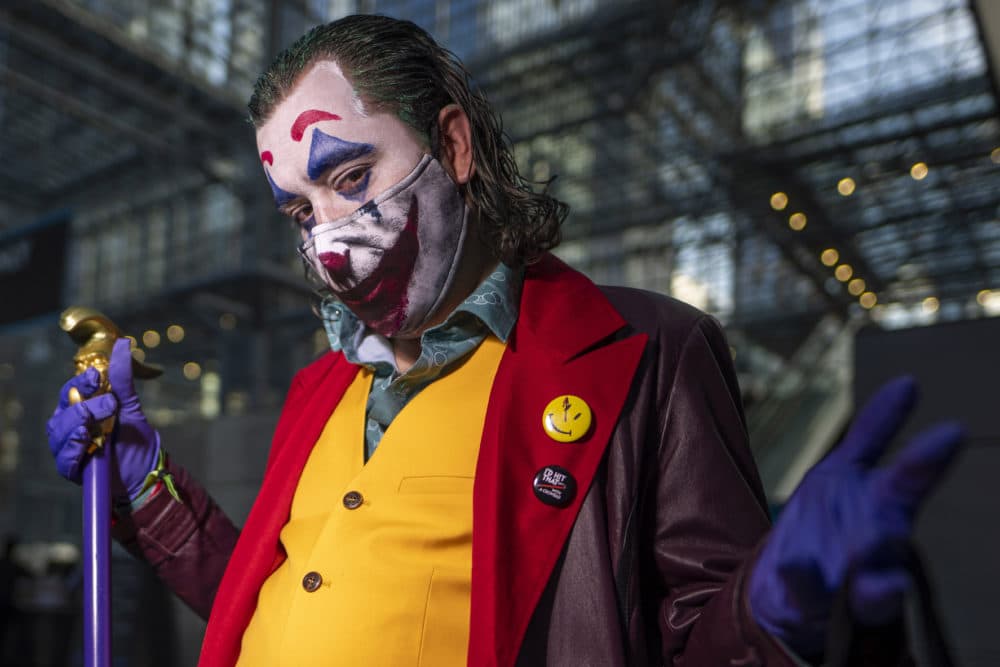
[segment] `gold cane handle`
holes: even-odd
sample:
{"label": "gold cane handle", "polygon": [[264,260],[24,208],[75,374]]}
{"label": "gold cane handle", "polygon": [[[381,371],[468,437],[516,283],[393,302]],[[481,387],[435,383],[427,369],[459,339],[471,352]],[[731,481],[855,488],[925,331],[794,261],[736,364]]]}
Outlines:
{"label": "gold cane handle", "polygon": [[[116,340],[124,336],[121,330],[107,317],[94,309],[78,306],[73,306],[63,311],[60,318],[60,326],[77,343],[78,351],[74,358],[75,374],[79,375],[92,367],[99,372],[99,384],[94,396],[109,392],[111,388],[108,373],[112,349]],[[88,449],[89,455],[104,445],[107,437],[114,429],[115,419],[113,416],[101,421],[91,433],[92,442]],[[155,378],[163,372],[162,368],[151,364],[147,364],[131,357],[133,376],[143,379]],[[73,387],[69,391],[67,397],[71,405],[81,402],[84,398],[77,388]]]}
{"label": "gold cane handle", "polygon": [[[60,327],[77,343],[79,350],[74,359],[77,375],[93,365],[102,375],[102,383],[106,382],[107,376],[106,372],[115,340],[125,335],[108,317],[96,310],[80,306],[73,306],[63,311],[60,318]],[[133,377],[144,379],[152,379],[162,374],[162,367],[142,362],[133,357],[132,362]]]}

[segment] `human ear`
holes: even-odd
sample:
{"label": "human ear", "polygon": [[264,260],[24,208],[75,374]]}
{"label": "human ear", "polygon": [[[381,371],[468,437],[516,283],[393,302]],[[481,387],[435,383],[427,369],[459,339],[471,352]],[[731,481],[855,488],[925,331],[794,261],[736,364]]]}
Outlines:
{"label": "human ear", "polygon": [[460,185],[468,183],[475,171],[472,147],[471,127],[469,119],[465,111],[458,104],[449,104],[441,109],[438,115],[438,122],[441,162],[445,169],[454,181]]}

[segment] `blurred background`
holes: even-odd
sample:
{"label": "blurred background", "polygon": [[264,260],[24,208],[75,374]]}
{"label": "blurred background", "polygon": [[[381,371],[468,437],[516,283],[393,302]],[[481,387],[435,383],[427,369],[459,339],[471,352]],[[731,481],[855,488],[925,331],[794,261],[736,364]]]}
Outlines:
{"label": "blurred background", "polygon": [[[997,478],[1000,474],[997,374],[1000,370],[1000,1],[976,0],[5,0],[0,6],[0,532],[8,542],[2,566],[2,665],[79,665],[80,490],[55,475],[43,427],[72,368],[73,344],[57,327],[59,310],[73,303],[99,308],[135,337],[146,359],[166,366],[165,376],[139,387],[147,413],[173,457],[195,472],[239,524],[245,517],[259,484],[273,426],[292,374],[327,348],[294,247],[296,233],[275,214],[244,108],[252,83],[271,57],[311,26],[352,12],[375,12],[413,20],[457,53],[502,115],[524,175],[541,182],[558,175],[551,190],[573,207],[557,254],[599,282],[634,286],[673,295],[716,315],[725,325],[739,372],[754,450],[776,512],[806,470],[836,442],[859,401],[889,376],[908,371],[921,379],[925,400],[913,428],[947,415],[963,418],[973,434],[967,451],[925,512],[919,528],[945,626],[961,666],[1000,665],[1000,641],[994,629],[1000,597]],[[115,666],[195,665],[204,624],[161,589],[143,565],[114,552]]]}

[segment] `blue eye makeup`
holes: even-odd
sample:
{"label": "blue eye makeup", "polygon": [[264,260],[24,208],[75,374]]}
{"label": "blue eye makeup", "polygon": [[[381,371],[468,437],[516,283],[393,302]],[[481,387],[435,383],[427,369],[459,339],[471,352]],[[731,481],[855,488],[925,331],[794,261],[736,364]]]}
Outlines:
{"label": "blue eye makeup", "polygon": [[341,196],[349,200],[360,202],[365,201],[367,194],[367,190],[372,170],[365,168],[364,173],[356,182],[338,191]]}
{"label": "blue eye makeup", "polygon": [[286,191],[279,187],[272,179],[267,169],[265,169],[265,175],[270,186],[274,197],[276,207],[280,209],[289,204],[296,199],[296,195]]}
{"label": "blue eye makeup", "polygon": [[316,129],[313,132],[307,169],[308,176],[311,180],[316,181],[327,172],[347,162],[371,154],[374,150],[374,146],[366,143],[357,143],[343,140]]}

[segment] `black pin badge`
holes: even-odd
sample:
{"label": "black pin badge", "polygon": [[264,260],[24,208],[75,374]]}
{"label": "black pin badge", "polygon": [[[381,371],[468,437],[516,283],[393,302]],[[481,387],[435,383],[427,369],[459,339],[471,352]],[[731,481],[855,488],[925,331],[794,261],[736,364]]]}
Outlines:
{"label": "black pin badge", "polygon": [[549,505],[562,508],[571,504],[576,494],[577,487],[576,480],[566,469],[558,466],[546,466],[537,472],[533,482],[533,490],[536,497],[542,502]]}

